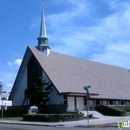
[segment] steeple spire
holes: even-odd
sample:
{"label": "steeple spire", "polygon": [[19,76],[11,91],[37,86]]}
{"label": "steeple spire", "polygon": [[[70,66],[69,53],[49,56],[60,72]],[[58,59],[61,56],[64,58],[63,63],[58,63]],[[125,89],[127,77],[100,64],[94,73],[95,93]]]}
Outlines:
{"label": "steeple spire", "polygon": [[40,36],[38,37],[46,37],[46,29],[44,17],[44,9],[43,9],[41,17],[41,23],[40,32]]}
{"label": "steeple spire", "polygon": [[[46,30],[45,19],[44,14],[44,10],[42,6],[42,10],[41,21],[40,32],[40,36],[36,39],[38,40],[38,44],[37,48],[45,54],[48,55],[50,54],[50,48],[48,44],[48,40],[49,40],[47,37]],[[43,0],[42,1],[43,3]]]}

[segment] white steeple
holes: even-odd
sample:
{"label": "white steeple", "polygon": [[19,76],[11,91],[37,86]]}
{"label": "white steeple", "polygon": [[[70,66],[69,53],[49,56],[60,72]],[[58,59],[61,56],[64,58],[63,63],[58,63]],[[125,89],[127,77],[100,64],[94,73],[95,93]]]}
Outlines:
{"label": "white steeple", "polygon": [[45,54],[48,55],[50,54],[50,48],[48,44],[48,40],[50,39],[47,38],[46,29],[45,20],[44,13],[44,9],[42,10],[41,21],[40,32],[40,36],[36,39],[38,39],[38,44],[37,48]]}
{"label": "white steeple", "polygon": [[40,36],[38,37],[47,37],[46,34],[46,29],[44,17],[44,9],[42,12],[41,19],[41,23],[40,32]]}

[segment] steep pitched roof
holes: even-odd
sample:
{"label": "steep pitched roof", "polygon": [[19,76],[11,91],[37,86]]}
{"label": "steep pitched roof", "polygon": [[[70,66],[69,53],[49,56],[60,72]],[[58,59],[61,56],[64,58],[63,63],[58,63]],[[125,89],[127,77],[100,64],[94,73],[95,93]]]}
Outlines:
{"label": "steep pitched roof", "polygon": [[130,93],[129,95],[130,89],[130,72],[126,69],[121,68],[108,65],[92,61],[82,59],[62,54],[54,52],[51,52],[49,56],[46,56],[41,52],[34,47],[29,47],[29,48],[38,61],[42,67],[59,92],[60,93],[70,92],[79,93],[85,93],[83,86],[90,85],[91,85],[91,88],[89,89],[90,93],[97,93],[100,95],[94,98],[99,98],[120,99],[130,99]]}

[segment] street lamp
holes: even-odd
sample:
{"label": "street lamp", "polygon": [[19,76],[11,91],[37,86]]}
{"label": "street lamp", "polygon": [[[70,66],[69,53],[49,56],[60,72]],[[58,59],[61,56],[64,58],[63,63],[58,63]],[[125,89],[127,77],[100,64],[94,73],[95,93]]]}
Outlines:
{"label": "street lamp", "polygon": [[88,89],[92,87],[89,85],[90,86],[85,86],[83,87],[86,92],[87,105],[87,113],[88,123],[89,125],[89,120],[88,107],[88,103],[90,96]]}

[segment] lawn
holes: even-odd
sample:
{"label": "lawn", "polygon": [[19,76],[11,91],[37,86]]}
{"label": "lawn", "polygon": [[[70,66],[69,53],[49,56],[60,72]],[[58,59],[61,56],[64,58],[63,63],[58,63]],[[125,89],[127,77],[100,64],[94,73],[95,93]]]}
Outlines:
{"label": "lawn", "polygon": [[130,112],[126,112],[126,116],[130,116]]}
{"label": "lawn", "polygon": [[3,120],[23,120],[23,117],[3,117]]}

